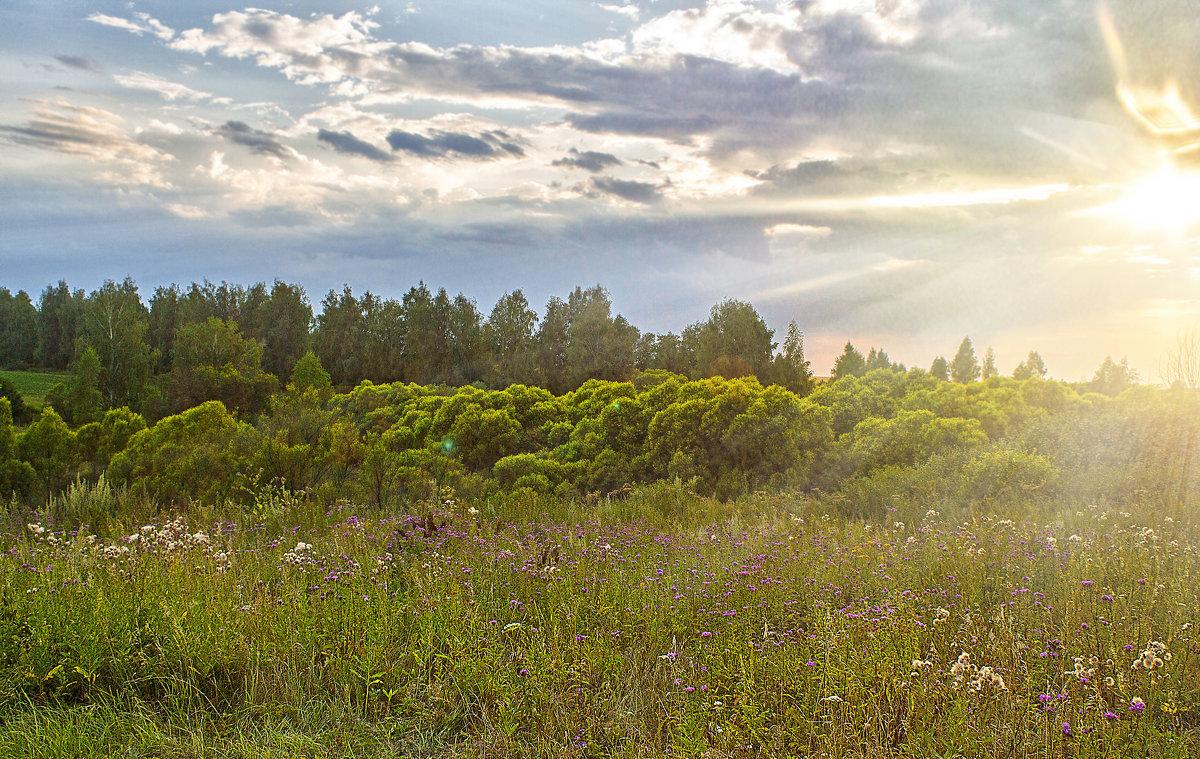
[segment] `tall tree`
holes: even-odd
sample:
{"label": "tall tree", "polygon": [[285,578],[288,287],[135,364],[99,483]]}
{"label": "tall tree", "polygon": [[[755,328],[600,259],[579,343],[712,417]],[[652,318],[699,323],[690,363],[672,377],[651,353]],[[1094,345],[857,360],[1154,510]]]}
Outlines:
{"label": "tall tree", "polygon": [[866,368],[868,372],[878,369],[892,369],[893,365],[886,351],[872,347],[869,352],[866,359]]}
{"label": "tall tree", "polygon": [[1016,379],[1021,380],[1027,379],[1035,377],[1040,378],[1044,378],[1047,374],[1047,368],[1041,356],[1035,351],[1031,350],[1026,359],[1015,368],[1012,376]]}
{"label": "tall tree", "polygon": [[768,374],[776,342],[772,342],[774,331],[770,329],[750,303],[729,299],[712,306],[709,319],[690,334],[695,344],[696,369],[705,376],[718,375],[734,377],[752,374],[764,382],[769,382]]}
{"label": "tall tree", "polygon": [[146,340],[149,324],[149,312],[140,299],[136,284],[127,277],[120,285],[110,279],[89,295],[85,303],[82,334],[76,351],[81,354],[89,347],[94,348],[101,362],[100,388],[107,409],[124,405],[137,408],[154,368],[156,357]]}
{"label": "tall tree", "polygon": [[485,338],[491,357],[488,381],[493,387],[505,387],[512,384],[538,384],[535,363],[535,330],[539,318],[531,307],[520,289],[503,294],[493,307],[484,329]]}
{"label": "tall tree", "polygon": [[953,381],[962,384],[966,384],[980,378],[981,369],[974,350],[973,345],[969,337],[964,337],[950,366],[950,374]]}
{"label": "tall tree", "polygon": [[950,381],[949,367],[948,363],[943,356],[937,356],[930,366],[929,374],[943,381]]}
{"label": "tall tree", "polygon": [[547,389],[560,395],[568,389],[565,380],[569,339],[568,331],[570,318],[567,303],[556,297],[551,297],[547,303],[545,313],[540,323],[537,335],[536,348],[537,367]]}
{"label": "tall tree", "polygon": [[459,292],[450,304],[449,315],[449,328],[452,351],[447,381],[454,385],[470,384],[482,380],[485,374],[489,354],[482,317],[474,302]]}
{"label": "tall tree", "polygon": [[37,354],[38,342],[38,313],[28,293],[21,289],[14,296],[8,288],[0,287],[0,368],[26,368],[33,365]]}
{"label": "tall tree", "polygon": [[1113,361],[1109,355],[1097,370],[1090,384],[1090,390],[1110,396],[1115,396],[1137,383],[1139,379],[1137,372],[1129,366],[1127,358],[1123,358],[1119,364]]}
{"label": "tall tree", "polygon": [[773,360],[772,382],[782,386],[795,394],[803,396],[811,392],[813,384],[809,361],[804,358],[803,335],[794,320],[789,323],[787,334],[783,343],[782,352],[776,355]]}
{"label": "tall tree", "polygon": [[986,350],[982,366],[981,373],[982,379],[986,380],[990,377],[998,375],[993,349],[989,346]]}
{"label": "tall tree", "polygon": [[363,376],[360,362],[363,357],[360,347],[363,338],[364,318],[359,302],[347,284],[340,295],[331,289],[322,303],[322,312],[317,318],[317,325],[312,338],[312,347],[321,364],[329,373],[335,386],[348,386],[356,384]]}
{"label": "tall tree", "polygon": [[254,413],[264,408],[270,395],[277,387],[276,377],[261,370],[262,347],[255,341],[242,335],[236,323],[211,317],[204,322],[184,325],[177,331],[175,346],[176,357],[172,375],[172,398],[175,412],[181,412],[210,400],[220,400],[227,408],[245,413]]}
{"label": "tall tree", "polygon": [[169,286],[158,286],[151,298],[149,307],[150,321],[148,329],[148,342],[152,350],[157,352],[156,372],[162,374],[170,371],[174,360],[174,343],[176,331],[181,325],[181,291],[177,285],[173,284]]}
{"label": "tall tree", "polygon": [[862,377],[867,371],[866,358],[848,341],[844,347],[843,353],[837,357],[831,372],[831,379],[836,380],[846,376]]}
{"label": "tall tree", "polygon": [[66,369],[75,356],[75,342],[80,331],[85,294],[82,289],[72,292],[65,281],[60,280],[56,286],[47,286],[42,292],[38,308],[38,340],[37,363],[44,368],[59,370]]}
{"label": "tall tree", "polygon": [[264,297],[253,297],[249,299],[243,318],[246,323],[242,325],[247,336],[261,341],[263,348],[262,366],[264,370],[281,378],[289,377],[295,364],[307,349],[313,320],[313,309],[302,286],[275,280],[268,295]]}
{"label": "tall tree", "polygon": [[575,388],[590,379],[622,381],[631,379],[633,370],[633,351],[639,332],[619,314],[613,316],[607,291],[597,285],[587,290],[577,287],[569,296],[567,302],[568,319],[566,356],[568,385]]}

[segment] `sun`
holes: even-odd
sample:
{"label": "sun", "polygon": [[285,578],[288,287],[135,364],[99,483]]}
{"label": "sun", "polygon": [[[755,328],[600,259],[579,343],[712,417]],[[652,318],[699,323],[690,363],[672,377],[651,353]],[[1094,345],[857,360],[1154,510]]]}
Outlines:
{"label": "sun", "polygon": [[1180,168],[1167,160],[1154,172],[1132,181],[1115,201],[1097,210],[1104,216],[1117,219],[1130,226],[1146,232],[1157,232],[1176,239],[1184,236],[1200,223],[1200,170]]}

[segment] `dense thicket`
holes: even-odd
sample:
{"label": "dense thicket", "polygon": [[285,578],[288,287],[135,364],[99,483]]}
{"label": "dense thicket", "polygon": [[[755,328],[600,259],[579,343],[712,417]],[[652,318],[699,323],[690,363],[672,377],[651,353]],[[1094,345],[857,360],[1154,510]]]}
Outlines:
{"label": "dense thicket", "polygon": [[[326,504],[342,499],[388,509],[427,501],[449,486],[475,499],[520,488],[574,499],[617,492],[641,483],[669,480],[696,492],[726,498],[765,488],[802,491],[838,502],[859,515],[882,515],[901,498],[986,506],[998,500],[1068,494],[1073,500],[1130,502],[1149,492],[1184,504],[1200,483],[1191,459],[1200,426],[1200,397],[1189,391],[1137,387],[1113,398],[1048,380],[993,377],[981,382],[948,383],[923,370],[878,369],[820,385],[806,397],[750,377],[693,379],[657,369],[641,373],[631,382],[592,380],[565,394],[519,384],[500,389],[365,381],[349,392],[336,393],[317,356],[308,352],[296,364],[292,382],[281,392],[263,392],[259,414],[240,413],[219,400],[209,400],[150,424],[127,408],[108,410],[73,429],[49,406],[25,430],[16,433],[7,401],[0,401],[0,486],[6,496],[40,501],[78,477],[95,478],[101,474],[162,506],[225,503],[250,507],[267,491],[301,493]],[[257,345],[233,334],[227,323],[213,316],[203,326],[253,355]],[[188,330],[175,348],[180,359],[194,352]],[[197,382],[222,380],[205,374]]]}

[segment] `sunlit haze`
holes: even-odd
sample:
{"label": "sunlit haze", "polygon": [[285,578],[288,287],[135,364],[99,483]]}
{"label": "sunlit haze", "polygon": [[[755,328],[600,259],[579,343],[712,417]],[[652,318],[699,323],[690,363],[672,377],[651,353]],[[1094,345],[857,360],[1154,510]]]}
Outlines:
{"label": "sunlit haze", "polygon": [[751,301],[780,338],[793,318],[803,330],[814,373],[826,374],[845,342],[886,349],[893,360],[923,368],[970,336],[980,354],[990,346],[1003,374],[1036,349],[1056,379],[1087,380],[1107,355],[1123,357],[1150,382],[1180,331],[1200,322],[1200,15],[1187,3],[980,0],[608,0],[409,0],[360,4],[297,0],[245,7],[227,1],[79,2],[6,0],[0,17],[0,285],[37,294],[59,278],[91,291],[106,279],[135,278],[145,299],[162,283],[281,280],[303,284],[315,306],[334,287],[398,298],[418,280],[474,298],[485,315],[502,292],[520,288],[539,310],[549,297],[598,283],[609,290],[614,307],[643,331],[679,331],[725,297]]}

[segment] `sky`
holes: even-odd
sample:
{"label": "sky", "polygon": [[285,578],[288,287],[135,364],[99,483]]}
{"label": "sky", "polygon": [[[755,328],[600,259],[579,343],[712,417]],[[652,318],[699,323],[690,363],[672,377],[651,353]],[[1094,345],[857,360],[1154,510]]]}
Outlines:
{"label": "sky", "polygon": [[980,356],[990,346],[1004,374],[1036,349],[1056,379],[1088,380],[1106,356],[1124,357],[1151,383],[1181,331],[1200,324],[1200,110],[1200,16],[1186,0],[1086,1],[934,0],[408,0],[362,4],[297,0],[247,8],[229,0],[5,0],[0,18],[0,285],[37,294],[59,278],[90,291],[107,279],[135,278],[145,299],[166,283],[286,281],[302,284],[316,308],[330,288],[397,298],[419,281],[473,298],[485,316],[502,293],[520,288],[536,307],[579,286],[604,285],[616,309],[644,331],[679,331],[726,297],[751,302],[781,337],[791,319],[800,326],[815,373],[825,374],[846,341],[923,368],[970,336]]}

